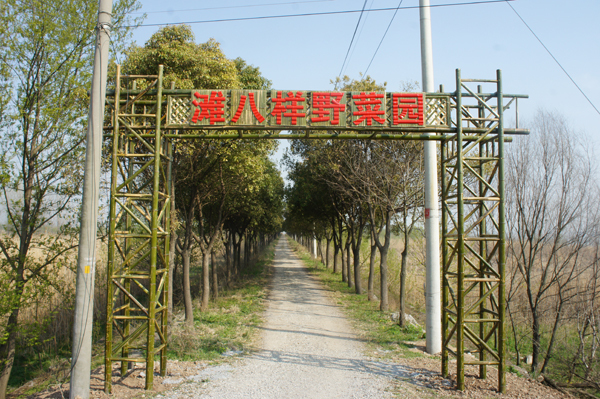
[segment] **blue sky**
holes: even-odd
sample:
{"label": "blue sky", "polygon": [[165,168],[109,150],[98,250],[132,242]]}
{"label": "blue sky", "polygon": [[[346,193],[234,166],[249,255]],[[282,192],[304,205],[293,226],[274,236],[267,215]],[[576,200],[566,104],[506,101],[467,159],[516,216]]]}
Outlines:
{"label": "blue sky", "polygon": [[[528,94],[530,99],[519,102],[520,120],[531,119],[538,108],[560,112],[575,130],[582,133],[594,148],[600,148],[596,140],[600,116],[583,96],[506,2],[431,8],[435,87],[442,83],[446,91],[455,91],[455,69],[460,68],[464,78],[494,78],[496,69],[502,69],[505,93]],[[260,68],[264,76],[272,80],[274,88],[285,89],[323,90],[332,88],[329,81],[339,74],[360,14],[350,13],[335,15],[191,24],[199,43],[212,37],[221,43],[224,53],[230,58],[240,57]],[[563,1],[517,0],[510,3],[569,73],[596,106],[600,109],[600,0]],[[365,0],[278,0],[190,1],[172,0],[168,1],[143,1],[142,11],[148,13],[144,24],[171,23],[220,19],[349,10],[361,10]],[[399,10],[368,72],[377,82],[387,81],[389,91],[400,91],[403,81],[421,81],[418,8]],[[393,11],[364,13],[343,73],[355,78],[365,71],[393,15]],[[159,27],[139,27],[134,34],[135,41],[141,46]],[[367,0],[366,9],[397,7],[400,0]],[[467,3],[459,0],[430,0],[432,5]],[[402,7],[418,7],[418,0],[403,0]]]}

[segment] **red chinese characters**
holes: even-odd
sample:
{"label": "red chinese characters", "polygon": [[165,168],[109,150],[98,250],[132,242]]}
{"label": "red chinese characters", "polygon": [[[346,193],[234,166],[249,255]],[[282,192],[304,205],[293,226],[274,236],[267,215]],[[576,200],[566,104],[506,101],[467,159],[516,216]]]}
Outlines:
{"label": "red chinese characters", "polygon": [[242,114],[247,98],[249,99],[250,106],[252,113],[258,122],[261,123],[265,120],[265,116],[261,115],[256,104],[255,97],[255,93],[251,92],[246,95],[240,95],[240,100],[238,108],[231,120],[232,123],[236,123],[239,119]]}
{"label": "red chinese characters", "polygon": [[[306,128],[308,130],[330,129],[343,130],[381,130],[398,131],[418,127],[425,127],[428,123],[426,112],[427,98],[425,93],[388,93],[381,91],[356,91],[352,92],[338,91],[295,91],[242,89],[238,90],[218,90],[193,90],[190,98],[169,100],[168,117],[171,124],[179,125],[183,116],[189,124],[202,126],[203,129],[222,129],[230,125],[232,129],[252,126],[257,129],[271,126],[275,130]],[[184,107],[178,104],[185,100],[189,101]],[[444,121],[439,122],[445,126]]]}
{"label": "red chinese characters", "polygon": [[274,105],[271,114],[276,116],[276,125],[282,125],[282,117],[287,117],[291,118],[291,125],[297,125],[298,118],[305,118],[307,113],[298,111],[304,111],[304,105],[299,103],[306,103],[306,98],[302,96],[303,91],[299,91],[294,95],[293,91],[288,92],[286,97],[282,97],[282,91],[277,91],[276,96],[271,98],[271,101]]}
{"label": "red chinese characters", "polygon": [[385,97],[385,93],[377,93],[373,92],[369,93],[362,92],[359,94],[352,95],[356,109],[351,113],[355,117],[359,117],[352,121],[356,125],[366,122],[366,126],[372,126],[374,121],[378,124],[385,124],[385,116],[386,112],[384,104]]}
{"label": "red chinese characters", "polygon": [[345,97],[345,93],[339,92],[312,92],[312,114],[314,115],[311,119],[312,123],[321,122],[328,122],[332,125],[340,125],[340,112],[345,112],[346,108],[346,105],[341,103],[341,99]]}
{"label": "red chinese characters", "polygon": [[191,101],[196,108],[192,118],[192,123],[197,123],[207,118],[211,126],[218,122],[224,122],[226,121],[224,116],[225,112],[224,108],[226,99],[223,95],[221,91],[211,91],[210,94],[201,94],[195,91],[194,95],[197,99]]}
{"label": "red chinese characters", "polygon": [[392,125],[407,124],[415,124],[423,126],[424,124],[424,118],[423,93],[392,93]]}

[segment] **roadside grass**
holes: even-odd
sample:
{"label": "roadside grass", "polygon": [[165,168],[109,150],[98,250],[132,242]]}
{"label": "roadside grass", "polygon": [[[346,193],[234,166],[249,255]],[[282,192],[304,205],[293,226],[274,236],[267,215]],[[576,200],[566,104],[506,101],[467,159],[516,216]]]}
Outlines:
{"label": "roadside grass", "polygon": [[366,340],[371,354],[380,358],[389,359],[400,356],[405,358],[410,357],[423,357],[422,353],[412,349],[416,346],[411,343],[424,339],[425,335],[423,329],[410,325],[401,329],[391,318],[391,312],[380,312],[378,301],[369,301],[366,294],[356,295],[353,288],[348,287],[346,283],[341,281],[340,273],[335,274],[318,260],[314,258],[299,244],[288,237],[289,244],[307,267],[310,273],[318,278],[330,291],[332,296],[338,305],[342,306],[345,312],[362,338]]}
{"label": "roadside grass", "polygon": [[[221,355],[228,351],[250,351],[259,331],[256,327],[262,323],[262,315],[264,310],[276,242],[267,247],[255,263],[241,273],[240,281],[232,283],[230,288],[220,291],[218,301],[211,301],[206,312],[194,311],[194,328],[190,330],[184,329],[183,308],[174,310],[174,322],[169,324],[170,336],[167,356],[169,360],[192,361],[204,360],[212,363],[227,358]],[[70,355],[70,348],[65,348],[61,353],[53,355],[41,353],[24,363],[23,369],[14,369],[12,374],[21,376],[7,395],[12,399],[23,398],[69,381],[70,363],[68,359]],[[92,370],[104,365],[104,334],[96,334],[93,346]],[[103,332],[102,326],[96,325],[93,329]],[[199,310],[199,303],[195,303],[195,308]]]}
{"label": "roadside grass", "polygon": [[221,358],[223,353],[230,351],[249,351],[258,333],[257,326],[261,323],[274,254],[275,243],[272,243],[254,265],[242,272],[242,278],[230,288],[219,292],[219,298],[215,301],[210,302],[209,308],[202,313],[197,305],[194,314],[194,329],[186,329],[183,319],[183,308],[175,313],[175,322],[172,328],[169,344],[168,359],[185,361],[194,360],[206,360],[211,361]]}

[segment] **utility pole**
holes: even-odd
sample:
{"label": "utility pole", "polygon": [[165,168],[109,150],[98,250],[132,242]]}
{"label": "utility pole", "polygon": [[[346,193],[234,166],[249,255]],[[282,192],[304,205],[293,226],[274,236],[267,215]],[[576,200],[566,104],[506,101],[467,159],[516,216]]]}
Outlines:
{"label": "utility pole", "polygon": [[112,4],[112,0],[99,0],[98,22],[96,29],[96,42],[86,143],[86,154],[78,255],[76,289],[75,317],[74,321],[70,389],[70,399],[89,399],[91,365],[93,308],[94,304],[94,281],[96,257],[96,245],[101,157],[101,149],[109,51]]}
{"label": "utility pole", "polygon": [[[425,224],[426,246],[426,351],[432,355],[441,351],[441,306],[440,283],[439,226],[439,220],[436,141],[426,140],[424,144],[425,188]],[[423,91],[427,93],[434,92],[430,6],[429,0],[420,0],[420,26],[421,48],[422,81]]]}

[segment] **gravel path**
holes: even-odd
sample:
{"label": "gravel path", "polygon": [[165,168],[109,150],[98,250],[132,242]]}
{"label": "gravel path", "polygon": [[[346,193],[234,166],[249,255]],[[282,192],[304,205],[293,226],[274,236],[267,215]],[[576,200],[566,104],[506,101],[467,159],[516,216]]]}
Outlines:
{"label": "gravel path", "polygon": [[[269,296],[260,350],[234,365],[222,365],[207,369],[193,379],[206,382],[201,390],[193,392],[193,397],[202,398],[380,398],[392,397],[385,390],[389,383],[390,374],[403,374],[404,370],[396,369],[392,364],[382,368],[382,364],[370,361],[362,355],[363,344],[354,333],[339,308],[327,296],[321,284],[308,275],[300,260],[290,250],[286,238],[281,238],[275,252],[273,285]],[[190,384],[186,384],[168,397],[191,397]]]}

